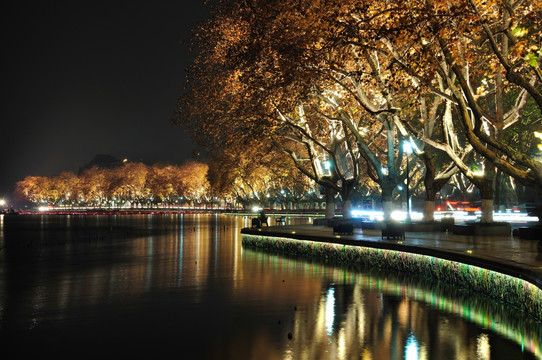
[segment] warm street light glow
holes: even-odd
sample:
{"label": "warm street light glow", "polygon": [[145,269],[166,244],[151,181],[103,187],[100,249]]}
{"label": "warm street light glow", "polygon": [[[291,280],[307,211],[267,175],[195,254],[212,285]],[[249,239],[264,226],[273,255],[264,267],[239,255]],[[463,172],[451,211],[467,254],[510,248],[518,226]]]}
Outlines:
{"label": "warm street light glow", "polygon": [[[542,132],[536,132],[535,130],[534,135],[535,137],[541,140],[542,140]],[[538,144],[537,147],[541,152],[542,150],[542,144]]]}

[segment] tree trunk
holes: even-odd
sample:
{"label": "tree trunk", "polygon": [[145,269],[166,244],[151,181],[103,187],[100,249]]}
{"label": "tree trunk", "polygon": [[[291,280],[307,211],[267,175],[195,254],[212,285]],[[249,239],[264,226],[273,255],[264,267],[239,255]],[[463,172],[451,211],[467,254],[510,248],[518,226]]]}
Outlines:
{"label": "tree trunk", "polygon": [[494,201],[494,205],[495,205],[497,210],[499,209],[501,204],[502,204],[502,198],[501,194],[502,190],[502,172],[499,170],[497,170],[495,184]]}
{"label": "tree trunk", "polygon": [[325,215],[325,219],[330,219],[334,217],[335,215],[335,198],[336,192],[334,189],[330,188],[326,188],[326,204]]}
{"label": "tree trunk", "polygon": [[493,199],[486,199],[482,198],[481,203],[481,211],[482,213],[481,218],[481,222],[484,223],[489,223],[493,222]]}
{"label": "tree trunk", "polygon": [[493,215],[494,193],[494,189],[493,185],[495,178],[495,169],[490,167],[486,167],[485,172],[486,172],[485,177],[482,182],[479,188],[481,196],[481,223],[489,223],[493,222]]}
{"label": "tree trunk", "polygon": [[425,190],[425,198],[423,214],[423,220],[426,222],[430,222],[434,221],[435,198],[437,191],[435,181],[436,172],[435,157],[431,150],[426,150],[426,155],[421,157],[426,169],[424,180]]}
{"label": "tree trunk", "polygon": [[435,202],[433,199],[432,201],[426,198],[424,204],[423,218],[425,222],[433,222],[434,220]]}
{"label": "tree trunk", "polygon": [[389,220],[391,218],[391,214],[393,210],[393,205],[392,201],[393,197],[392,195],[395,184],[390,181],[383,181],[381,185],[382,197],[382,205],[383,215],[385,220]]}
{"label": "tree trunk", "polygon": [[382,203],[382,207],[383,215],[385,220],[389,220],[391,218],[392,208],[392,201],[390,200],[384,200],[384,198],[383,197]]}
{"label": "tree trunk", "polygon": [[343,208],[342,212],[344,220],[345,219],[350,219],[352,214],[351,215],[352,209],[352,204],[350,200],[348,199],[344,201],[343,202]]}

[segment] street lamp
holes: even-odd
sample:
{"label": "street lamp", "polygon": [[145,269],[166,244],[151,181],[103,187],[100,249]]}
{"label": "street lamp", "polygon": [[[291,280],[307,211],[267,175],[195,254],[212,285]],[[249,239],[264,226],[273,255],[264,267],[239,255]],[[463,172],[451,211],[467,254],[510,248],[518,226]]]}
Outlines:
{"label": "street lamp", "polygon": [[412,146],[410,142],[411,141],[405,141],[403,144],[403,151],[405,152],[406,156],[406,197],[407,213],[406,222],[409,223],[411,222],[410,204],[409,191],[409,155],[411,154],[412,150]]}
{"label": "street lamp", "polygon": [[332,165],[330,161],[331,160],[326,160],[323,162],[324,172],[324,176],[330,176],[331,174],[331,169]]}

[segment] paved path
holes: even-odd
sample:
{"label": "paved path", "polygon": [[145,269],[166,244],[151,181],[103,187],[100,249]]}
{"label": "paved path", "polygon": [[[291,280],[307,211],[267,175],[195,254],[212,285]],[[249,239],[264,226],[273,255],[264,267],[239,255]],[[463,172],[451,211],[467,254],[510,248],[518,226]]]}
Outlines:
{"label": "paved path", "polygon": [[542,289],[542,249],[539,253],[538,246],[539,241],[521,239],[510,236],[480,236],[458,235],[446,232],[406,232],[405,239],[381,239],[381,230],[370,230],[354,229],[354,235],[347,235],[335,236],[331,227],[308,225],[290,225],[288,226],[273,226],[256,229],[243,229],[241,233],[285,237],[303,240],[308,240],[391,249],[412,252],[444,258],[478,266],[501,272],[528,280]]}

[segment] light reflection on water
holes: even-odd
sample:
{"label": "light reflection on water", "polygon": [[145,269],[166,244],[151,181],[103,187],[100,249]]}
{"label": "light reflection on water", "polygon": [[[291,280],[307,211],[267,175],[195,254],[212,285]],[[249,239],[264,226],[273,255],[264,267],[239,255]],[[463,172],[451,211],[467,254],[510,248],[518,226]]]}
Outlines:
{"label": "light reflection on water", "polygon": [[[1,220],[0,239],[0,324],[2,333],[19,351],[28,355],[51,353],[58,357],[71,357],[72,351],[85,349],[85,354],[99,356],[104,350],[121,355],[195,354],[193,358],[272,359],[278,358],[383,359],[492,359],[532,358],[530,351],[540,355],[540,325],[501,304],[424,280],[389,275],[377,271],[359,271],[244,249],[241,245],[240,229],[248,224],[249,217],[214,215],[184,215],[125,216],[37,216]],[[291,222],[304,223],[307,219],[291,218]]]}

